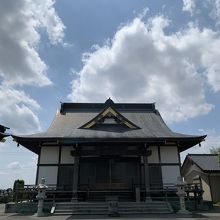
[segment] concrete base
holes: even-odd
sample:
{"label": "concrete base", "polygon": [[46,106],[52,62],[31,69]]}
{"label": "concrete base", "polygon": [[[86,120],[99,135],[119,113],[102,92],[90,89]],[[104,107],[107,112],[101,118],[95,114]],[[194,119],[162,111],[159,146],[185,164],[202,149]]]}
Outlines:
{"label": "concrete base", "polygon": [[46,213],[42,213],[38,214],[40,213],[36,213],[32,216],[37,217],[45,217],[49,215]]}
{"label": "concrete base", "polygon": [[187,210],[179,210],[177,213],[178,214],[189,215],[193,214]]}
{"label": "concrete base", "polygon": [[[25,202],[21,203],[7,203],[5,206],[5,213],[32,213],[32,214],[37,212],[37,202]],[[44,205],[44,213],[49,213],[53,205],[53,203],[51,202],[45,202]]]}

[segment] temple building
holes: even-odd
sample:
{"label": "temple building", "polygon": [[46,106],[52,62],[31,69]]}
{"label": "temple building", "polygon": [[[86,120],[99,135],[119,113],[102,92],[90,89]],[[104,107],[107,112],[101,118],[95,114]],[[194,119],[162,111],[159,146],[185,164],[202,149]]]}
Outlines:
{"label": "temple building", "polygon": [[196,136],[177,133],[170,130],[163,120],[154,103],[143,104],[137,103],[114,103],[110,98],[104,103],[62,103],[48,131],[36,134],[19,136],[13,135],[15,141],[38,155],[38,159],[36,180],[36,184],[40,182],[41,178],[45,177],[47,184],[51,184],[65,191],[69,191],[73,192],[73,198],[77,200],[85,201],[89,200],[88,191],[93,198],[100,196],[99,191],[104,199],[109,195],[118,196],[120,201],[120,196],[125,191],[128,197],[133,195],[135,190],[139,192],[141,200],[149,196],[152,190],[160,189],[169,184],[175,184],[180,173],[181,163],[179,153],[203,141],[206,136]]}

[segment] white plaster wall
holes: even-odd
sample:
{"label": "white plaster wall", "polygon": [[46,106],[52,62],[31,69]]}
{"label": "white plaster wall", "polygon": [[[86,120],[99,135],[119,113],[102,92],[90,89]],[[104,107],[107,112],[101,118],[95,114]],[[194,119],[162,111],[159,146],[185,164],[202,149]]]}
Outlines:
{"label": "white plaster wall", "polygon": [[210,201],[212,201],[210,188],[206,180],[202,178],[201,180],[202,182],[202,187],[204,191],[203,196],[203,200]]}
{"label": "white plaster wall", "polygon": [[176,146],[161,146],[160,148],[161,158],[161,162],[164,163],[179,163],[178,151]]}
{"label": "white plaster wall", "polygon": [[39,166],[38,181],[36,182],[40,183],[41,182],[41,178],[44,177],[46,181],[46,184],[57,184],[58,167],[59,166]]}
{"label": "white plaster wall", "polygon": [[210,180],[211,187],[213,198],[212,197],[213,201],[214,202],[220,202],[220,186],[219,188],[220,182],[220,176],[215,176],[211,175]]}
{"label": "white plaster wall", "polygon": [[62,147],[61,152],[61,163],[65,164],[72,163],[70,164],[74,163],[74,158],[75,157],[71,156],[70,151],[74,149],[71,147]]}
{"label": "white plaster wall", "polygon": [[177,181],[177,177],[181,176],[180,175],[180,167],[178,166],[173,166],[169,165],[171,166],[162,166],[162,174],[163,184],[175,184]]}
{"label": "white plaster wall", "polygon": [[40,160],[40,164],[56,164],[58,163],[59,153],[59,147],[42,147],[41,149]]}
{"label": "white plaster wall", "polygon": [[148,157],[148,163],[159,163],[158,148],[158,146],[151,146],[150,145],[149,150],[153,151],[152,152],[151,156]]}

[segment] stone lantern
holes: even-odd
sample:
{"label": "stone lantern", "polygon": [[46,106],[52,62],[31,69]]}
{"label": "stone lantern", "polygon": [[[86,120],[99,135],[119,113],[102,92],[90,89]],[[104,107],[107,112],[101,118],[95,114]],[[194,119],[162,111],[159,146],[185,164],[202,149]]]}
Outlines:
{"label": "stone lantern", "polygon": [[185,200],[186,193],[184,189],[184,188],[186,184],[182,179],[182,177],[178,177],[178,180],[176,184],[177,188],[177,192],[176,194],[178,195],[180,203],[180,210],[176,213],[181,214],[191,214],[187,209],[186,211]]}
{"label": "stone lantern", "polygon": [[41,183],[36,186],[36,187],[38,191],[38,193],[36,197],[38,201],[38,206],[36,216],[38,217],[42,217],[46,215],[43,213],[43,209],[44,199],[46,199],[46,190],[48,187],[45,183],[45,178],[41,178]]}

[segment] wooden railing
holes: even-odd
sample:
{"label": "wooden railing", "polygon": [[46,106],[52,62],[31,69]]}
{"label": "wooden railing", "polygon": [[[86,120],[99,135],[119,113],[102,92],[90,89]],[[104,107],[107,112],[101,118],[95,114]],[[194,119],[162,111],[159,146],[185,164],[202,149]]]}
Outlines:
{"label": "wooden railing", "polygon": [[[115,187],[120,185],[115,184],[113,188],[107,188],[103,185],[97,188],[91,188],[87,185],[83,185],[79,186],[78,194],[84,194],[86,199],[90,197],[88,196],[92,194],[115,194],[131,193],[135,199],[135,194],[136,188],[139,188],[141,196],[144,198],[146,193],[144,184],[133,184],[132,188],[128,189],[123,188],[121,184],[119,188]],[[54,202],[56,201],[71,200],[73,192],[70,186],[62,186],[58,187],[54,185],[49,184],[46,193],[47,197],[46,201],[50,201]],[[148,193],[154,198],[164,200],[168,200],[172,197],[173,198],[177,198],[176,193],[178,188],[173,184],[166,184],[162,185],[152,185]],[[14,193],[15,193],[15,202],[21,202],[25,200],[28,201],[36,201],[37,190],[35,185],[24,185],[24,188],[17,188]],[[196,184],[188,184],[184,187],[187,194],[186,199],[188,200],[192,199],[197,200],[202,200],[202,190],[200,185]],[[16,198],[16,195],[20,195],[20,198]]]}

